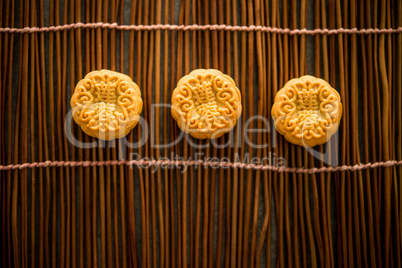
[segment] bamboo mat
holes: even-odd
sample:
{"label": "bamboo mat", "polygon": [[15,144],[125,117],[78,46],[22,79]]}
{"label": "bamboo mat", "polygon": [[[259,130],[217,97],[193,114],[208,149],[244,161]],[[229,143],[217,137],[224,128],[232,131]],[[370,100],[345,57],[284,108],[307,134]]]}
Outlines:
{"label": "bamboo mat", "polygon": [[[197,267],[363,267],[402,267],[402,166],[402,1],[319,0],[251,1],[125,1],[121,0],[83,1],[0,0],[0,128],[0,175],[0,238],[2,267],[94,267]],[[250,132],[246,136],[226,135],[215,142],[221,145],[233,140],[233,146],[218,148],[210,142],[185,138],[170,148],[155,148],[150,138],[138,149],[131,149],[124,140],[98,144],[96,148],[84,149],[72,145],[65,136],[64,123],[70,109],[69,100],[76,84],[88,72],[103,68],[115,70],[129,75],[140,87],[144,103],[143,116],[149,127],[138,125],[128,136],[127,142],[135,142],[145,135],[144,129],[154,133],[154,141],[165,143],[174,141],[181,133],[167,108],[150,109],[152,103],[170,103],[171,93],[182,76],[197,68],[216,68],[233,77],[242,93],[243,114],[233,133],[242,132],[246,129],[266,128],[263,120],[253,120],[246,127],[246,119],[258,115],[269,119],[275,93],[290,79],[308,74],[325,79],[340,92],[344,109],[339,133],[325,146],[318,146],[318,151],[326,154],[318,159],[301,147],[290,144],[270,126],[271,132]],[[244,159],[270,157],[270,165],[207,164],[226,157],[232,163],[237,162]],[[77,140],[88,143],[97,141],[85,135],[73,122],[72,130]],[[176,156],[183,160],[193,160],[202,154],[202,161],[187,165],[175,165]],[[287,169],[273,169],[280,158]],[[249,144],[269,144],[264,148],[255,148]],[[140,162],[129,162],[135,154]],[[163,157],[167,162],[152,162]],[[202,149],[192,145],[206,145]]]}

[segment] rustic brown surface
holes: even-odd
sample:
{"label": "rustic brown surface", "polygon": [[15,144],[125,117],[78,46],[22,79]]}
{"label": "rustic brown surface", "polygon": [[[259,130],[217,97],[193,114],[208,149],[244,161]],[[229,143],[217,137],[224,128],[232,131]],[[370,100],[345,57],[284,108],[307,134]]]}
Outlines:
{"label": "rustic brown surface", "polygon": [[[401,1],[321,0],[261,1],[127,1],[119,0],[0,1],[0,27],[22,29],[0,31],[0,165],[43,163],[0,170],[0,226],[1,266],[120,267],[216,267],[253,267],[266,266],[295,267],[402,266],[402,166],[402,32],[402,5]],[[328,157],[316,159],[303,148],[289,143],[276,132],[249,134],[249,140],[257,143],[268,142],[268,148],[252,149],[242,137],[233,136],[235,147],[201,149],[190,146],[185,139],[169,149],[154,148],[150,139],[139,149],[128,148],[121,139],[105,144],[101,148],[86,149],[72,146],[64,134],[64,121],[70,108],[69,101],[76,83],[89,72],[101,68],[119,71],[130,76],[140,87],[144,103],[142,115],[155,133],[155,142],[171,142],[181,133],[167,108],[150,109],[152,103],[170,103],[171,93],[182,76],[197,68],[214,68],[231,75],[242,93],[242,119],[234,129],[244,131],[246,119],[254,115],[269,117],[275,94],[289,79],[308,74],[325,79],[340,93],[344,111],[337,137],[332,139],[329,147],[319,146],[318,151],[329,151]],[[286,159],[286,172],[252,166],[204,167],[192,163],[185,172],[180,166],[169,169],[153,165],[149,168],[124,163],[109,165],[94,161],[130,159],[131,152],[143,158],[171,157],[171,153],[187,158],[201,152],[207,157],[228,157],[233,164],[236,156],[266,157],[273,153]],[[184,31],[176,25],[193,25],[264,26],[273,28],[189,28]],[[96,141],[72,123],[72,130],[79,141]],[[144,126],[138,125],[128,136],[128,141],[135,142],[141,137]],[[120,25],[151,25],[170,24],[156,29],[125,28]],[[83,22],[66,28],[40,29],[45,26],[56,26]],[[251,123],[248,128],[264,128],[264,123],[260,120]],[[84,24],[92,22],[111,23],[103,27]],[[216,142],[222,144],[229,141],[229,135],[225,135]],[[194,144],[204,145],[212,142],[190,139]],[[335,165],[335,156],[339,156],[338,169],[329,167]],[[90,161],[77,165],[70,161]],[[23,27],[40,27],[24,31]],[[319,30],[302,32],[303,28]],[[374,29],[394,29],[380,32]]]}

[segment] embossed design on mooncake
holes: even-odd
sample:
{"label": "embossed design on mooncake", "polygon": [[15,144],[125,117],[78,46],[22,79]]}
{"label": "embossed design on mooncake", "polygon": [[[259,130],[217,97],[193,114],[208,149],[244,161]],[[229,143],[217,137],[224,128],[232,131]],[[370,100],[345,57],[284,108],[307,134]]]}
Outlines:
{"label": "embossed design on mooncake", "polygon": [[70,103],[73,110],[73,118],[86,134],[104,140],[110,140],[126,136],[130,130],[134,128],[138,122],[143,103],[141,97],[141,93],[138,86],[132,80],[129,76],[109,70],[101,70],[88,73],[85,78],[78,82]]}
{"label": "embossed design on mooncake", "polygon": [[180,79],[176,88],[173,92],[171,100],[172,102],[172,115],[177,122],[179,127],[185,132],[189,133],[194,137],[199,139],[212,138],[217,138],[230,131],[235,125],[241,114],[241,97],[240,92],[232,78],[217,70],[209,69],[197,69]]}
{"label": "embossed design on mooncake", "polygon": [[271,113],[274,120],[276,129],[290,142],[297,145],[312,147],[327,142],[333,134],[337,131],[342,115],[342,105],[338,92],[334,89],[324,80],[310,76],[304,76],[299,78],[288,81],[282,89],[277,92]]}

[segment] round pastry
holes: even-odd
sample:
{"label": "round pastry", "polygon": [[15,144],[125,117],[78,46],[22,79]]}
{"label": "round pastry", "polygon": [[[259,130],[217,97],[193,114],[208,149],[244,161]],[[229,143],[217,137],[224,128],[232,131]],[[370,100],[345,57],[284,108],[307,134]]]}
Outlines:
{"label": "round pastry", "polygon": [[129,76],[116,72],[108,70],[102,70],[98,71],[93,71],[87,74],[84,79],[80,80],[76,86],[70,103],[73,110],[73,117],[75,121],[82,129],[87,134],[102,140],[110,140],[126,136],[130,130],[134,128],[138,122],[140,114],[142,110],[143,102],[141,98],[141,93],[138,86],[132,80]]}
{"label": "round pastry", "polygon": [[181,78],[173,92],[171,100],[172,104],[171,110],[173,118],[177,121],[179,127],[185,132],[199,139],[215,139],[232,130],[241,114],[242,109],[240,92],[232,78],[217,70],[211,69],[198,69]]}
{"label": "round pastry", "polygon": [[287,140],[292,143],[298,145],[311,147],[326,143],[337,130],[342,116],[342,106],[340,97],[337,91],[333,88],[324,80],[310,76],[304,76],[299,78],[288,81],[281,90],[277,92],[271,113],[277,130],[280,134],[284,135]]}

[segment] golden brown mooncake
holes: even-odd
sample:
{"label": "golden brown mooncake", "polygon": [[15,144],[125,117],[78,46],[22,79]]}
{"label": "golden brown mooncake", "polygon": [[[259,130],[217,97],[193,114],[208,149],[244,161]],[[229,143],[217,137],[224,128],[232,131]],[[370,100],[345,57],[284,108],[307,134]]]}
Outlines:
{"label": "golden brown mooncake", "polygon": [[73,110],[73,117],[75,121],[85,133],[93,137],[103,140],[110,140],[126,136],[138,123],[143,104],[139,87],[132,80],[129,76],[116,72],[108,70],[101,70],[99,71],[93,71],[89,73],[76,85],[75,90],[70,103]]}
{"label": "golden brown mooncake", "polygon": [[234,81],[231,77],[217,70],[211,69],[198,69],[193,71],[189,74],[181,78],[173,92],[171,100],[172,104],[171,110],[173,118],[177,121],[178,126],[185,132],[199,139],[214,139],[219,137],[233,129],[236,124],[238,118],[240,117],[242,108],[241,103],[241,94]]}
{"label": "golden brown mooncake", "polygon": [[284,136],[290,142],[297,145],[311,147],[326,143],[337,130],[339,126],[342,115],[342,105],[340,97],[337,91],[326,81],[309,75],[288,81],[281,90],[277,92],[271,112],[277,131]]}

